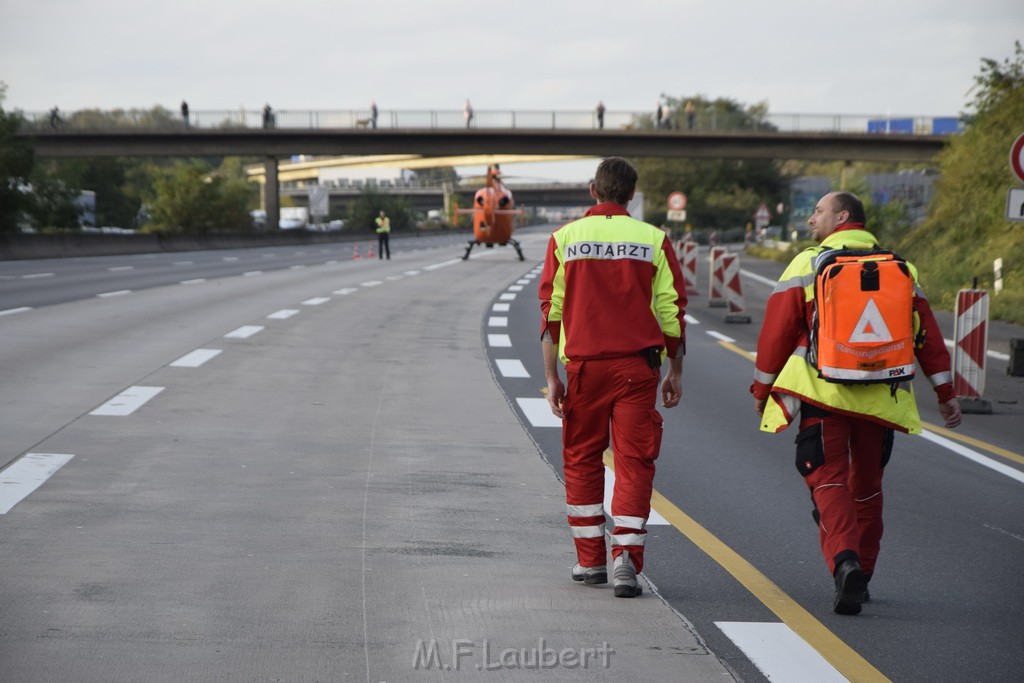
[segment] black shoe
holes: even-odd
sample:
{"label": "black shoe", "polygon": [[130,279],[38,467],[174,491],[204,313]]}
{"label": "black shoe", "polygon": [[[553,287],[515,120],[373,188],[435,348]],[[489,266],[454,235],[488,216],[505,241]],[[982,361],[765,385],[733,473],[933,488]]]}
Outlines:
{"label": "black shoe", "polygon": [[840,563],[835,570],[835,576],[836,592],[834,602],[834,610],[836,614],[855,615],[861,612],[863,599],[867,584],[865,575],[856,559],[847,559]]}

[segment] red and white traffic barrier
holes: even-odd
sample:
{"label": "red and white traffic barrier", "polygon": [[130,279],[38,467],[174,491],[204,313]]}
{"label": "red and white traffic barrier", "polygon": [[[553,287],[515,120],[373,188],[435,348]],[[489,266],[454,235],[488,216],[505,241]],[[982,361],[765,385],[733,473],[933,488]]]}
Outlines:
{"label": "red and white traffic barrier", "polygon": [[724,289],[724,276],[721,265],[720,258],[723,254],[727,253],[727,249],[722,246],[711,246],[709,256],[709,269],[710,273],[709,282],[709,307],[715,308],[722,307],[726,307],[727,303],[725,298]]}
{"label": "red and white traffic barrier", "polygon": [[687,294],[692,295],[698,293],[697,286],[697,270],[698,252],[699,248],[697,243],[684,240],[681,244],[681,267],[686,287]]}
{"label": "red and white traffic barrier", "polygon": [[751,323],[751,317],[745,313],[745,306],[742,291],[739,256],[726,253],[718,257],[722,273],[724,291],[729,311],[725,318],[726,323]]}
{"label": "red and white traffic barrier", "polygon": [[987,353],[989,295],[986,290],[959,290],[957,295],[955,311],[953,365],[954,387],[963,412],[972,413],[992,413],[991,403],[982,398],[985,387],[985,372]]}

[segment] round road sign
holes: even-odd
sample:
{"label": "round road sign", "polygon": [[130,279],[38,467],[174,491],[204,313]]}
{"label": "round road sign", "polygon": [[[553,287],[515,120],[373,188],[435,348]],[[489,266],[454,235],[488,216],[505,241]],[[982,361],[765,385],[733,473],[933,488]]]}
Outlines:
{"label": "round road sign", "polygon": [[671,210],[680,210],[685,209],[687,200],[685,194],[681,192],[674,192],[668,196],[668,208]]}
{"label": "round road sign", "polygon": [[1021,134],[1012,145],[1010,155],[1010,166],[1016,176],[1024,183],[1024,134]]}

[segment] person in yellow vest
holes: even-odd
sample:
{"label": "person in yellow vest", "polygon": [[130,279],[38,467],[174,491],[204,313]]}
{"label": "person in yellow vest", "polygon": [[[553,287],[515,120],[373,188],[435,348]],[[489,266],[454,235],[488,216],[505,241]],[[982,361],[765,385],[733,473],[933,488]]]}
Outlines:
{"label": "person in yellow vest", "polygon": [[[833,192],[822,197],[808,221],[814,240],[820,244],[800,252],[785,270],[768,301],[758,342],[754,382],[750,388],[763,431],[777,433],[799,418],[799,432],[796,438],[796,466],[810,490],[824,558],[835,582],[834,611],[840,614],[858,614],[870,597],[867,587],[875,569],[882,535],[882,481],[884,468],[890,458],[895,430],[912,434],[921,433],[921,424],[911,384],[837,384],[821,379],[808,354],[813,315],[817,257],[828,248],[872,249],[879,242],[865,227],[866,217],[862,201],[850,192]],[[918,281],[916,268],[907,264],[914,281],[915,339],[920,340],[915,352],[917,363],[935,390],[941,414],[948,429],[959,425],[961,417],[952,382],[950,358],[937,323]]]}
{"label": "person in yellow vest", "polygon": [[384,210],[380,210],[379,215],[375,220],[376,224],[376,232],[378,236],[378,253],[380,259],[385,259],[385,250],[387,251],[386,258],[390,261],[390,252],[389,239],[391,230],[390,221]]}

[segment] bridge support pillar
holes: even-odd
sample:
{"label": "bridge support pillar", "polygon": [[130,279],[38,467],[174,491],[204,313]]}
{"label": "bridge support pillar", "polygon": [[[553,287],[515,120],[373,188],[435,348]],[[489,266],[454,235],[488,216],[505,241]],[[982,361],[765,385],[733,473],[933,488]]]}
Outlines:
{"label": "bridge support pillar", "polygon": [[280,208],[278,172],[278,163],[276,157],[269,156],[264,160],[265,180],[263,188],[263,209],[266,213],[268,230],[275,231],[279,228],[280,220]]}

